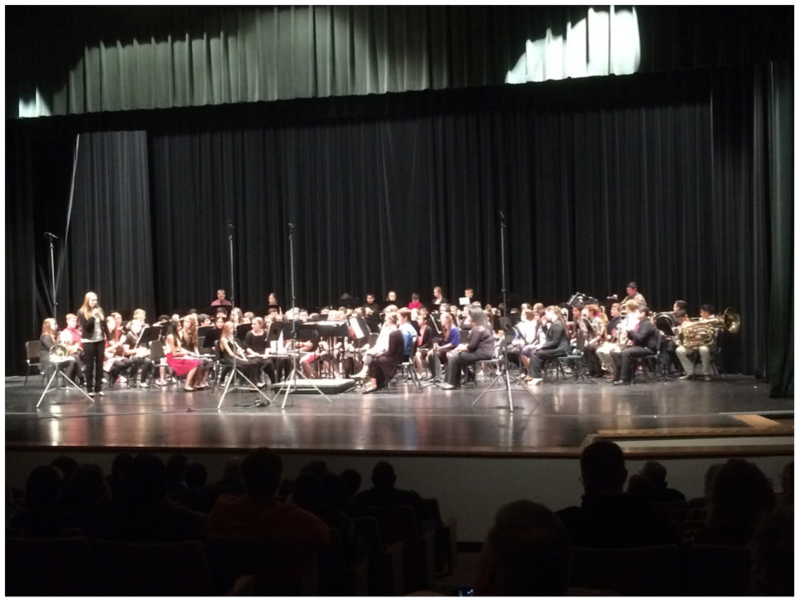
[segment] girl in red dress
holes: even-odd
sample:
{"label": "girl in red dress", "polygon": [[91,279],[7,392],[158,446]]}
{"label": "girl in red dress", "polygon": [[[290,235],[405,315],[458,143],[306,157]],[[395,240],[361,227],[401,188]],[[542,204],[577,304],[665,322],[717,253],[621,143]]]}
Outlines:
{"label": "girl in red dress", "polygon": [[179,332],[179,326],[177,322],[173,321],[168,326],[169,330],[166,339],[170,351],[166,355],[167,362],[174,371],[177,376],[187,375],[184,391],[191,392],[195,390],[194,386],[200,383],[201,377],[199,368],[203,365],[200,360],[190,358],[188,353],[181,346]]}

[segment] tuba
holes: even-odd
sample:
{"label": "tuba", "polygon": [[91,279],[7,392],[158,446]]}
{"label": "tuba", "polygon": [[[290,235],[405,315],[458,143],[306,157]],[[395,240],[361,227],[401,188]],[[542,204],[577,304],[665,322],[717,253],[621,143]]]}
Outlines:
{"label": "tuba", "polygon": [[50,361],[55,362],[60,362],[66,359],[70,358],[70,354],[66,345],[60,342],[53,345],[52,346],[49,351],[49,357]]}
{"label": "tuba", "polygon": [[721,317],[715,317],[690,323],[680,331],[681,343],[684,347],[693,348],[704,346],[711,346],[715,344],[717,335],[717,331],[721,328],[732,334],[736,333],[740,330],[741,321],[740,316],[730,308],[726,308]]}

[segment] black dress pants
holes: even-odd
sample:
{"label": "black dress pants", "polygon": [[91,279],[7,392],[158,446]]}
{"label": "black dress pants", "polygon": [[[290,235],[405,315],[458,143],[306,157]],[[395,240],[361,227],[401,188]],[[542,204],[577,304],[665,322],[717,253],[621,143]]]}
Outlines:
{"label": "black dress pants", "polygon": [[653,354],[651,349],[633,346],[624,349],[620,352],[612,352],[611,356],[615,364],[615,380],[620,380],[627,382],[631,380],[632,360],[637,357],[641,357]]}
{"label": "black dress pants", "polygon": [[567,352],[557,349],[540,349],[533,352],[530,358],[530,367],[532,375],[537,378],[542,378],[544,366],[546,360],[554,358],[566,356]]}
{"label": "black dress pants", "polygon": [[468,351],[455,354],[449,360],[447,364],[446,371],[445,381],[450,384],[456,387],[460,387],[460,379],[462,370],[479,361],[485,361],[492,358],[480,357],[474,353]]}
{"label": "black dress pants", "polygon": [[102,388],[103,368],[105,340],[95,342],[84,342],[83,346],[85,361],[85,369],[86,387],[88,392],[100,392]]}

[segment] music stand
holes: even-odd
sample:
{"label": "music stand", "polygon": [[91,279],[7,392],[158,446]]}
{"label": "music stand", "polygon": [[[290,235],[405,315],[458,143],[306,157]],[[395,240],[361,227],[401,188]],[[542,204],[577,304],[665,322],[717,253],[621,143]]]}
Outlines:
{"label": "music stand", "polygon": [[293,348],[290,354],[292,357],[292,370],[290,374],[278,388],[273,400],[278,398],[282,391],[285,395],[280,409],[285,409],[286,402],[289,394],[298,391],[297,382],[298,374],[301,379],[307,380],[311,387],[332,404],[332,400],[325,395],[316,385],[312,379],[308,379],[301,371],[298,371],[297,363],[300,352],[297,349],[297,341],[301,331],[305,336],[309,336],[309,332],[313,332],[313,328],[307,328],[305,324],[299,323],[299,321],[293,320],[291,322],[284,325],[284,339],[285,341],[287,332],[292,334]]}
{"label": "music stand", "polygon": [[46,394],[51,391],[57,391],[59,387],[57,385],[51,389],[50,386],[57,375],[61,372],[61,376],[69,382],[73,387],[79,391],[93,404],[95,400],[91,397],[78,385],[73,381],[64,373],[60,369],[60,365],[69,361],[78,361],[71,356],[66,356],[63,358],[59,358],[55,359],[51,358],[46,363],[54,364],[54,370],[36,406],[37,410],[38,409]]}
{"label": "music stand", "polygon": [[[238,345],[236,341],[236,335],[231,343],[233,347],[233,359],[231,372],[229,375],[223,392],[218,403],[218,409],[220,409],[231,386],[236,380],[237,376],[242,378],[249,384],[251,388],[246,388],[235,385],[236,390],[252,390],[256,392],[266,400],[266,405],[269,405],[272,401],[269,397],[240,370],[237,364],[237,350]],[[238,327],[247,326],[248,328],[245,333],[250,329],[250,324]],[[217,354],[222,352],[218,347]],[[265,402],[258,402],[258,405]]]}
{"label": "music stand", "polygon": [[216,317],[216,315],[219,310],[224,310],[226,317],[230,317],[232,306],[224,305],[219,305],[217,306],[211,306],[205,309],[203,313],[206,313],[211,318],[213,322]]}
{"label": "music stand", "polygon": [[159,324],[144,328],[140,332],[139,337],[136,342],[135,347],[143,346],[149,349],[149,344],[151,341],[160,340],[164,326]]}

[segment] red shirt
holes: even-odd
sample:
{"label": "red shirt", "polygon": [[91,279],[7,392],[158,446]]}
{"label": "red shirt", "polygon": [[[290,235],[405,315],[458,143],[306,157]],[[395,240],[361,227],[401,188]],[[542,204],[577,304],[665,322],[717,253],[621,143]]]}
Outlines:
{"label": "red shirt", "polygon": [[80,329],[67,327],[60,334],[60,339],[63,341],[67,341],[71,344],[80,344],[82,340],[81,330]]}
{"label": "red shirt", "polygon": [[421,302],[419,301],[411,301],[408,305],[408,309],[413,309],[421,307]]}

